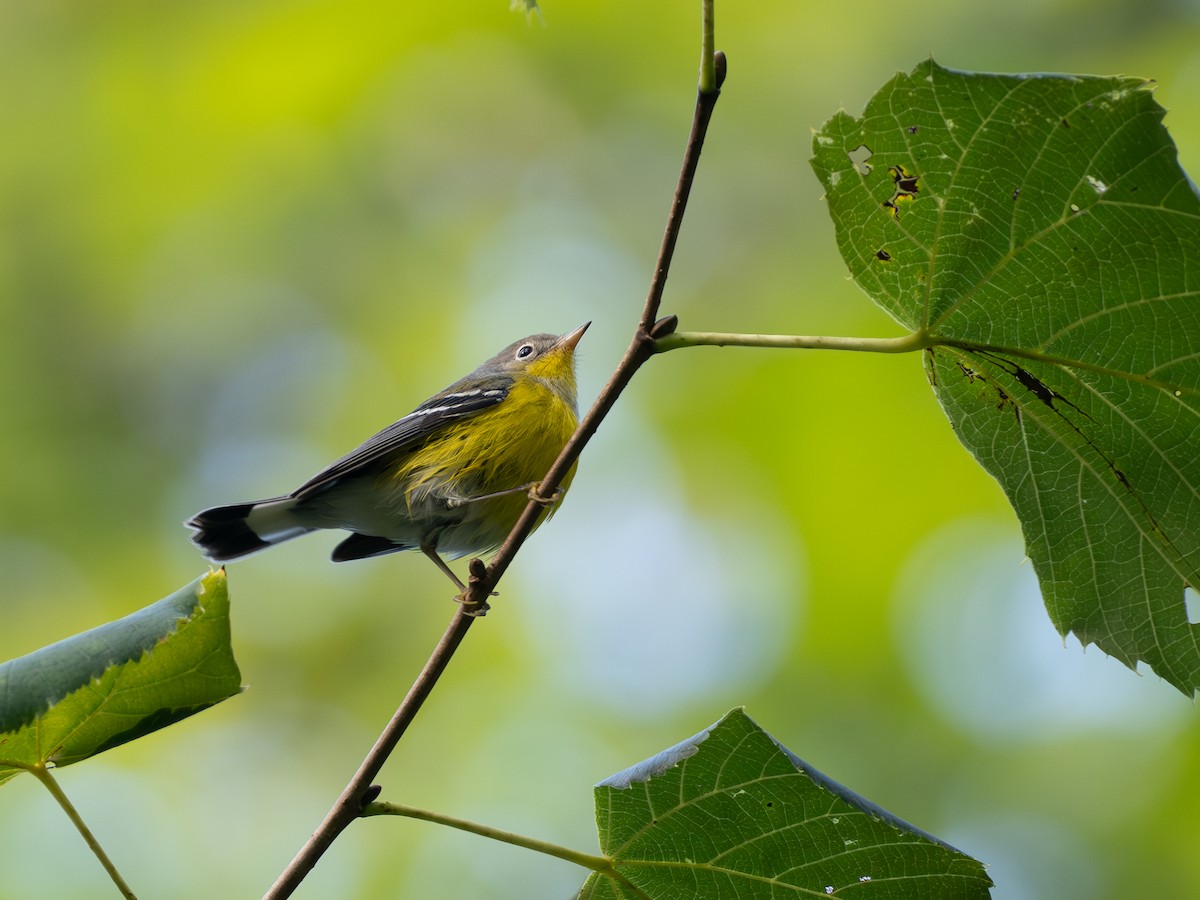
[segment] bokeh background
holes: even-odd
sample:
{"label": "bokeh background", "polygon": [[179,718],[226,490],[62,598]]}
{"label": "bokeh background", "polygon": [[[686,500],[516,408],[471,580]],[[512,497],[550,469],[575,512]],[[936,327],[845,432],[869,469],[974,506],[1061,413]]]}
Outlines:
{"label": "bokeh background", "polygon": [[[452,4],[214,0],[200,4],[8,0],[0,13],[0,659],[11,658],[159,599],[206,569],[178,523],[201,507],[285,491],[518,336],[595,322],[580,348],[581,399],[589,404],[626,346],[648,283],[691,114],[698,54],[699,2],[544,3],[544,21],[509,12],[504,0],[465,0]],[[832,777],[990,864],[998,899],[1184,897],[1200,892],[1200,730],[1194,705],[1151,674],[1138,675],[1052,631],[1006,500],[953,438],[914,357],[699,348],[653,359],[591,443],[562,513],[531,541],[380,780],[391,798],[594,851],[591,785],[743,706],[783,743]],[[812,131],[842,106],[857,113],[877,86],[928,56],[960,69],[1154,76],[1186,169],[1200,171],[1200,9],[1186,0],[1016,0],[1008,4],[719,2],[718,39],[730,66],[663,307],[690,330],[891,335],[900,331],[847,280],[808,158]],[[208,713],[60,773],[63,784],[141,897],[258,897],[315,827],[410,683],[453,611],[444,578],[416,554],[334,567],[325,534],[231,566],[235,643],[248,691]],[[416,821],[371,820],[341,838],[298,894],[309,898],[567,898],[586,874],[572,865]],[[31,777],[0,793],[0,898],[92,898],[115,894],[63,815]]]}

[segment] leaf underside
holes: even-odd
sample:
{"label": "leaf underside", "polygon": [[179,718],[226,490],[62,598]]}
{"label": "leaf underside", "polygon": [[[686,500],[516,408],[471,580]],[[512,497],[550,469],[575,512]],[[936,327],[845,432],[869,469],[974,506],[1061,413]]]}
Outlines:
{"label": "leaf underside", "polygon": [[868,900],[884,898],[987,898],[991,883],[979,862],[894,817],[807,766],[737,709],[709,729],[649,760],[602,782],[595,790],[601,851],[613,861],[614,875],[593,873],[579,897],[589,900],[701,897],[711,900],[851,895]]}
{"label": "leaf underside", "polygon": [[229,603],[224,570],[212,572],[156,603],[130,615],[0,665],[0,785],[26,769],[53,763],[56,767],[74,763],[185,718],[239,692],[241,677],[230,646]]}
{"label": "leaf underside", "polygon": [[958,437],[1005,490],[1021,521],[1027,549],[1054,624],[1133,667],[1140,661],[1187,694],[1200,689],[1200,643],[1186,612],[1185,589],[1200,579],[1200,202],[1177,157],[1148,83],[1138,79],[1037,75],[1007,76],[953,72],[928,61],[880,89],[859,119],[840,112],[814,138],[813,168],[824,185],[840,251],[858,284],[901,324],[926,337],[926,374]]}

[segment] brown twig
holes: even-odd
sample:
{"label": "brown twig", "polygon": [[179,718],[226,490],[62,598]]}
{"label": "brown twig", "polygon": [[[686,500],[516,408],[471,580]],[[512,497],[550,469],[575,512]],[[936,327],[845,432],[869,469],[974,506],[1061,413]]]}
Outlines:
{"label": "brown twig", "polygon": [[[325,819],[264,896],[264,900],[279,900],[290,896],[336,838],[361,814],[373,781],[441,675],[476,617],[462,611],[476,609],[485,603],[545,508],[532,499],[487,568],[477,558],[470,561],[471,574],[463,601],[412,687]],[[612,376],[536,490],[540,496],[551,496],[635,373],[655,352],[654,340],[673,332],[677,323],[674,316],[657,319],[671,261],[706,133],[725,74],[725,55],[716,53],[716,88],[698,93],[693,122],[649,293],[634,337]]]}

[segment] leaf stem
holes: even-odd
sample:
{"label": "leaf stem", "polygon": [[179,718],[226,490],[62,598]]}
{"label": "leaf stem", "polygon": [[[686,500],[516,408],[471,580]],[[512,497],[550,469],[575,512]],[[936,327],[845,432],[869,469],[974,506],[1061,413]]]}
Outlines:
{"label": "leaf stem", "polygon": [[136,896],[120,874],[97,840],[49,770],[45,765],[36,765],[28,769],[46,788],[65,812],[118,889],[127,900],[136,900]]}
{"label": "leaf stem", "polygon": [[918,331],[901,337],[889,338],[725,333],[701,332],[676,332],[657,339],[655,343],[655,352],[664,352],[685,347],[700,346],[736,346],[795,349],[822,349],[882,353],[905,353],[923,350],[937,343],[927,332]]}
{"label": "leaf stem", "polygon": [[607,857],[586,853],[549,842],[486,825],[432,811],[389,802],[376,801],[369,804],[363,810],[363,816],[401,816],[431,822],[528,849],[564,860],[606,875],[614,876],[613,861]]}
{"label": "leaf stem", "polygon": [[920,330],[899,337],[881,338],[842,336],[776,335],[737,333],[695,332],[676,332],[654,339],[654,353],[662,353],[686,347],[705,346],[736,346],[766,348],[835,350],[895,354],[942,348],[977,354],[992,354],[1034,361],[1067,369],[1088,371],[1157,389],[1175,396],[1200,396],[1200,390],[1143,374],[1126,372],[1080,359],[1051,355],[1039,349],[944,337],[926,330]]}

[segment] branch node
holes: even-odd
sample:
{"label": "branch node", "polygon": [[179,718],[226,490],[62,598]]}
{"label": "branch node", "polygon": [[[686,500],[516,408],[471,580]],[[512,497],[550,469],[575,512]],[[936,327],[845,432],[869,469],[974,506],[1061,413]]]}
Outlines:
{"label": "branch node", "polygon": [[719,91],[725,80],[727,73],[727,59],[724,51],[716,51],[714,55],[715,77],[716,87]]}
{"label": "branch node", "polygon": [[484,581],[487,577],[487,570],[481,558],[475,557],[470,560],[468,564],[469,577],[468,582],[472,585]]}
{"label": "branch node", "polygon": [[359,801],[360,805],[360,813],[371,803],[379,797],[382,791],[382,786],[377,784],[371,784],[362,794]]}
{"label": "branch node", "polygon": [[461,612],[465,615],[472,617],[483,617],[490,608],[486,598],[495,595],[488,591],[489,579],[487,568],[480,558],[476,557],[470,560],[468,564],[469,574],[467,588],[454,599],[461,605]]}
{"label": "branch node", "polygon": [[675,332],[678,326],[678,317],[672,314],[658,319],[649,330],[650,337],[655,340],[659,339]]}

